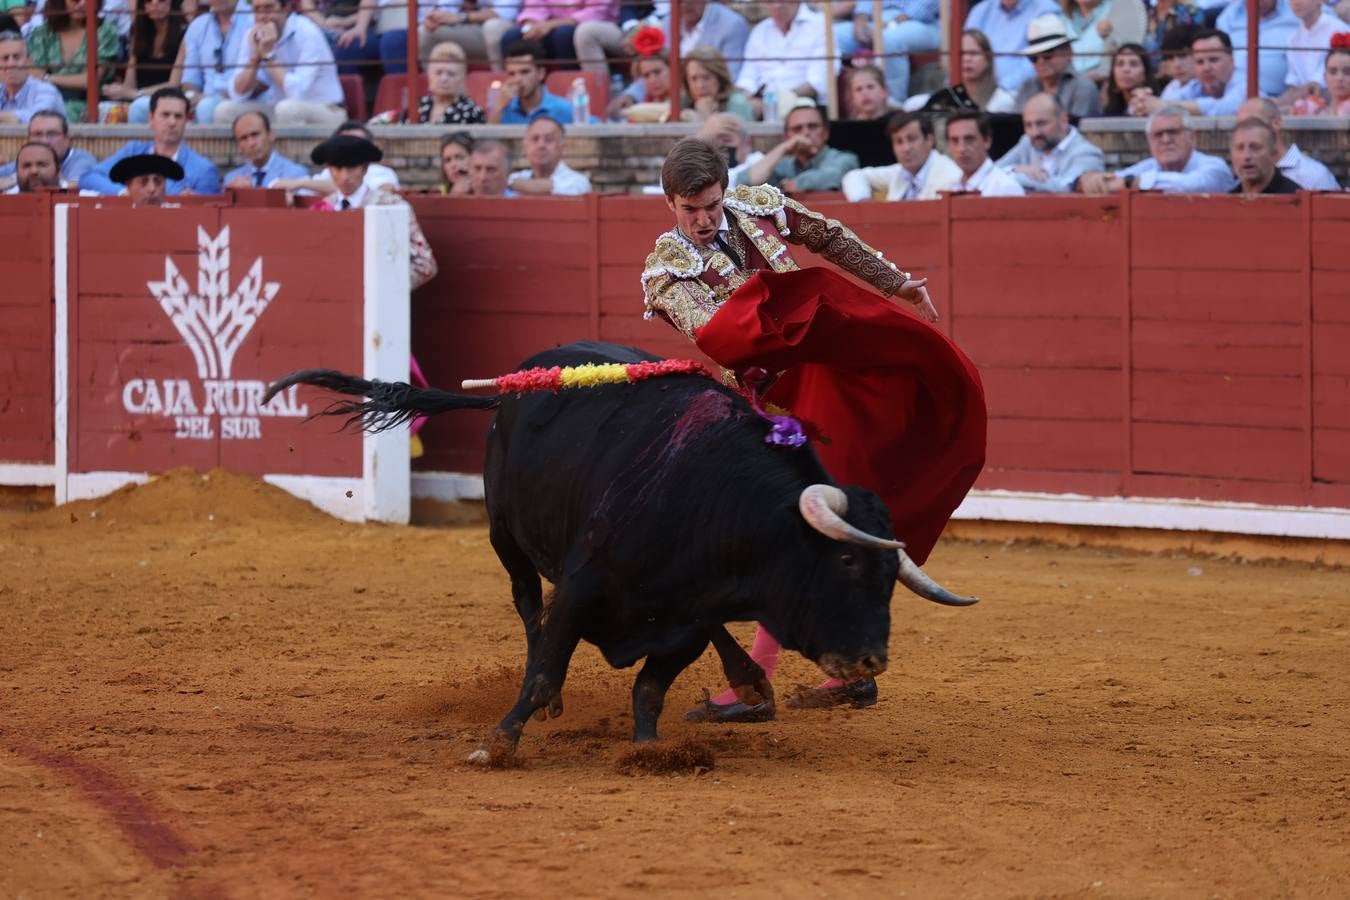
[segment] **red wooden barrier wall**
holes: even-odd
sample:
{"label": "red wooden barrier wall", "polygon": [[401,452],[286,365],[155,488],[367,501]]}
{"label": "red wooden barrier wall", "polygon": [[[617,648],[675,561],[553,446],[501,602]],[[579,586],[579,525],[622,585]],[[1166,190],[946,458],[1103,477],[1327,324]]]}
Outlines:
{"label": "red wooden barrier wall", "polygon": [[[1177,497],[1350,508],[1350,256],[1350,196],[1305,194],[1289,198],[1172,197],[1136,194],[1106,198],[948,199],[922,204],[847,204],[830,197],[810,198],[811,206],[843,219],[901,265],[930,276],[944,327],[982,368],[991,411],[989,464],[979,487],[1106,496]],[[672,222],[661,198],[599,197],[507,201],[417,197],[412,199],[443,273],[413,299],[413,348],[434,384],[453,387],[461,378],[507,372],[532,352],[567,341],[594,338],[636,344],[666,355],[691,356],[694,348],[664,324],[642,320],[638,276],[653,239]],[[187,209],[137,215],[104,203],[112,236],[74,231],[71,248],[79,261],[71,288],[81,299],[71,326],[89,345],[76,366],[71,400],[90,429],[72,448],[76,472],[117,464],[145,471],[181,462],[261,471],[263,465],[249,446],[180,446],[147,463],[145,439],[166,425],[148,421],[133,429],[82,416],[114,402],[134,359],[190,364],[190,355],[144,285],[161,277],[166,253],[191,282],[199,262],[195,222],[233,223],[234,282],[254,257],[265,256],[268,279],[286,281],[287,298],[268,314],[258,379],[303,364],[360,370],[360,320],[334,316],[325,299],[360,282],[360,238],[328,217],[302,213],[304,229],[275,231],[263,210]],[[2,203],[5,327],[0,338],[0,460],[52,463],[52,275],[49,201],[13,196]],[[464,414],[431,420],[422,470],[478,471],[486,414]],[[318,458],[312,425],[297,442],[294,470],[324,475],[335,463]],[[308,341],[315,328],[350,332],[351,357],[331,358]],[[287,434],[291,420],[274,420],[274,434]]]}
{"label": "red wooden barrier wall", "polygon": [[53,437],[53,270],[51,232],[51,205],[45,196],[25,195],[6,198],[0,205],[0,268],[4,283],[0,296],[0,399],[0,461],[50,465],[54,462]]}
{"label": "red wooden barrier wall", "polygon": [[[1290,198],[1176,197],[1136,194],[1100,198],[1066,197],[990,199],[952,196],[938,203],[848,204],[833,198],[808,198],[809,206],[845,221],[900,265],[929,276],[944,327],[982,368],[991,414],[989,465],[977,487],[1108,496],[1175,497],[1350,508],[1350,288],[1350,196],[1305,194]],[[689,356],[694,348],[663,324],[642,321],[638,274],[656,236],[672,224],[661,198],[617,197],[502,201],[419,197],[413,201],[443,274],[413,298],[414,348],[433,383],[453,387],[461,378],[509,371],[532,351],[587,337],[635,344],[662,354]],[[429,452],[417,469],[475,471],[480,468],[485,417],[434,420],[425,433]]]}
{"label": "red wooden barrier wall", "polygon": [[[208,408],[211,385],[218,385],[235,398],[296,367],[329,367],[360,373],[363,362],[363,233],[360,217],[277,210],[202,207],[149,211],[79,205],[69,210],[68,247],[71,261],[67,300],[70,358],[68,469],[71,474],[106,472],[158,472],[182,464],[205,470],[218,466],[253,475],[280,474],[360,478],[362,471],[361,437],[310,424],[296,413],[269,415],[236,403]],[[197,307],[197,342],[219,348],[224,338],[239,337],[232,361],[217,353],[217,371],[202,372],[191,346],[157,298],[153,283],[164,283],[169,262],[181,277],[183,304]],[[272,298],[258,315],[230,316],[231,298],[270,294]],[[298,397],[316,412],[322,396],[306,388]],[[163,408],[185,388],[190,396],[176,413]],[[151,389],[162,403],[158,407],[147,399]]]}

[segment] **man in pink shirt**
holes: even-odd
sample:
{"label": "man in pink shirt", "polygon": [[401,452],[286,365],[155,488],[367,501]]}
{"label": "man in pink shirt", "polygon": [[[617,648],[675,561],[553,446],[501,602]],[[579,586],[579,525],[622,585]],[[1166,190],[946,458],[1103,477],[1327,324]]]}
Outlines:
{"label": "man in pink shirt", "polygon": [[574,33],[579,24],[594,21],[617,22],[618,8],[617,0],[526,0],[516,20],[518,26],[505,32],[502,38],[502,47],[508,47],[520,40],[538,43],[543,47],[548,58],[555,60],[575,60]]}

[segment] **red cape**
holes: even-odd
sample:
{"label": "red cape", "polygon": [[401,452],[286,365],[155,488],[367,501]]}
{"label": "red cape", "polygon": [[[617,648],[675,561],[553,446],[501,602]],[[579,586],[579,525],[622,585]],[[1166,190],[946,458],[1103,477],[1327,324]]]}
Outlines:
{"label": "red cape", "polygon": [[815,441],[815,451],[839,483],[860,485],[877,493],[890,509],[896,538],[906,542],[908,555],[922,565],[949,519],[983,469],[986,440],[986,404],[980,378],[972,362],[940,332],[886,300],[825,269],[810,268],[788,273],[759,272],[737,290],[697,335],[696,345],[715,362],[739,372],[751,367],[784,373],[766,398],[820,427],[829,442]]}

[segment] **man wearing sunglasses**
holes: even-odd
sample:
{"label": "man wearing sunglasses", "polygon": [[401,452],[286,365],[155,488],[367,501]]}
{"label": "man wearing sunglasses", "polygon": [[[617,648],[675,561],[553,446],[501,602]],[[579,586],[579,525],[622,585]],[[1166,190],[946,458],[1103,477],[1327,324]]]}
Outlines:
{"label": "man wearing sunglasses", "polygon": [[1021,52],[1033,63],[1035,74],[1022,83],[1015,98],[1016,107],[1020,112],[1031,97],[1039,93],[1054,94],[1071,117],[1078,118],[1099,115],[1101,111],[1099,87],[1086,76],[1077,74],[1073,69],[1072,43],[1073,37],[1067,24],[1059,14],[1047,14],[1033,19],[1027,29],[1028,46]]}
{"label": "man wearing sunglasses", "polygon": [[[252,25],[252,15],[246,12],[236,12],[238,0],[209,0],[209,15],[198,15],[187,27],[182,44],[182,87],[189,100],[192,119],[198,123],[209,124],[213,122],[215,108],[228,97],[229,83],[233,78],[232,61],[237,57],[241,43]],[[128,119],[132,124],[149,122],[149,96],[136,99],[131,105]]]}

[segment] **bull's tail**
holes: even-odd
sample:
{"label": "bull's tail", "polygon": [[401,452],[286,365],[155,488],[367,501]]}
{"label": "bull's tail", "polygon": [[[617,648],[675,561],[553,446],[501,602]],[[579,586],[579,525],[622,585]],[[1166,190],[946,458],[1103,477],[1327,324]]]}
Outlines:
{"label": "bull's tail", "polygon": [[357,428],[368,433],[379,433],[406,423],[416,417],[463,409],[488,410],[497,408],[501,396],[484,397],[452,393],[432,388],[420,389],[406,383],[367,380],[328,369],[311,369],[294,372],[272,383],[263,398],[264,404],[282,390],[297,384],[308,384],[341,394],[366,398],[362,400],[336,400],[321,411],[322,415],[348,416],[343,428]]}

